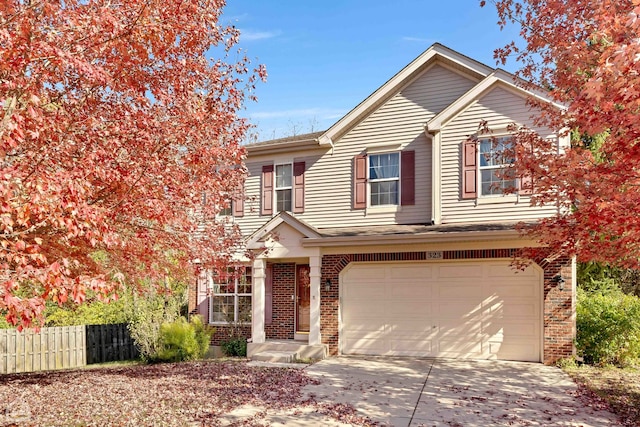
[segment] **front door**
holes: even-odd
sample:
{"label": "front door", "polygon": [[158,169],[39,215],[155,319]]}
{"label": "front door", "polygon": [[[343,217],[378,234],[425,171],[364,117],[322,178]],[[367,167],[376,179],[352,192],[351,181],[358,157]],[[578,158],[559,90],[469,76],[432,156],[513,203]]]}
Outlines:
{"label": "front door", "polygon": [[310,269],[309,265],[296,265],[296,272],[297,295],[296,320],[296,332],[309,332],[310,328]]}

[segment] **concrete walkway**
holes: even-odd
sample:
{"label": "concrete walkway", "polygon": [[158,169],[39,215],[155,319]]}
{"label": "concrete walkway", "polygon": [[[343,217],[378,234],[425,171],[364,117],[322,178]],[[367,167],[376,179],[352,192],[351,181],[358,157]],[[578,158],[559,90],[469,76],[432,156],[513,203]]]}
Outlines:
{"label": "concrete walkway", "polygon": [[329,401],[351,404],[362,414],[383,425],[398,426],[462,426],[467,427],[500,425],[511,426],[579,426],[588,427],[620,425],[613,414],[586,407],[575,397],[576,385],[558,368],[532,363],[438,359],[383,358],[369,357],[340,357],[327,359],[308,367],[305,372],[321,381],[319,385],[307,386],[303,392],[319,401]]}

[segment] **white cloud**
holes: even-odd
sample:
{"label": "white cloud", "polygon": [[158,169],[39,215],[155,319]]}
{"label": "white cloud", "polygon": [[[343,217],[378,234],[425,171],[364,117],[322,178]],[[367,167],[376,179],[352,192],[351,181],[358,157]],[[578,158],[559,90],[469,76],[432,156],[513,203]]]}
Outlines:
{"label": "white cloud", "polygon": [[406,36],[401,38],[403,41],[416,42],[431,44],[432,44],[436,41],[434,39],[424,38],[408,36]]}
{"label": "white cloud", "polygon": [[257,31],[245,29],[240,29],[240,39],[244,41],[251,41],[262,40],[271,38],[279,36],[282,32],[280,30],[272,31]]}

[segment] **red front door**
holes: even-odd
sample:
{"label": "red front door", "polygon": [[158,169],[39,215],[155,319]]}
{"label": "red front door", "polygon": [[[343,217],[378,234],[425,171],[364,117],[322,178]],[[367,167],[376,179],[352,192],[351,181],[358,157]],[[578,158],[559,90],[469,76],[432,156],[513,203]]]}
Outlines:
{"label": "red front door", "polygon": [[296,332],[309,332],[310,324],[310,269],[309,265],[296,265],[296,272],[297,295],[296,320]]}

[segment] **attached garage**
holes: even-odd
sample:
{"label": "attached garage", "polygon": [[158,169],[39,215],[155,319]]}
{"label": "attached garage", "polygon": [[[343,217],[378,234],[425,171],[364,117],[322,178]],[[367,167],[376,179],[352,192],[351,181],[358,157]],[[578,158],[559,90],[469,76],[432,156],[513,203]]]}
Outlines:
{"label": "attached garage", "polygon": [[524,271],[514,271],[508,259],[473,261],[404,262],[382,263],[352,263],[340,273],[340,350],[342,354],[354,354],[441,357],[530,361],[541,361],[542,311],[542,290],[543,272],[537,265],[531,265]]}

